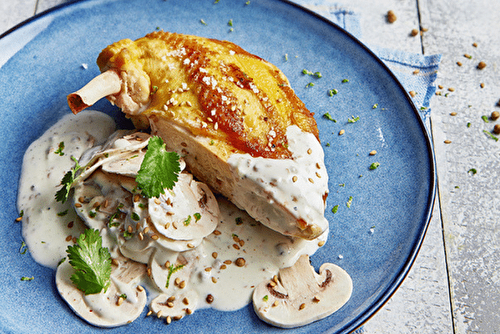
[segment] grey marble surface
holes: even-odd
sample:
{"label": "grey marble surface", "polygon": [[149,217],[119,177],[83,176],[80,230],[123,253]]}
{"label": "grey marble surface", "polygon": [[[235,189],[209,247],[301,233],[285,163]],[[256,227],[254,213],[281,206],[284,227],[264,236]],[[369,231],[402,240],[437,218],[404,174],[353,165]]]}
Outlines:
{"label": "grey marble surface", "polygon": [[[500,59],[500,22],[497,17],[500,12],[500,1],[482,0],[333,0],[320,2],[322,7],[340,4],[360,14],[363,41],[370,44],[422,54],[443,54],[437,82],[441,93],[431,100],[432,115],[431,119],[437,165],[439,194],[427,235],[415,263],[403,284],[389,301],[364,327],[366,333],[500,333],[500,225],[500,144],[485,134],[483,130],[490,131],[499,121],[484,122],[480,116],[489,116],[493,110],[499,111],[500,87],[499,63]],[[24,20],[67,0],[10,0],[0,2],[0,34]],[[392,25],[386,22],[386,12],[393,9],[398,18]],[[411,30],[420,27],[426,30],[421,36],[410,37]],[[488,66],[482,70],[477,69],[478,61],[484,61]],[[463,54],[470,54],[472,58],[466,58]],[[471,169],[478,172],[472,175]]]}

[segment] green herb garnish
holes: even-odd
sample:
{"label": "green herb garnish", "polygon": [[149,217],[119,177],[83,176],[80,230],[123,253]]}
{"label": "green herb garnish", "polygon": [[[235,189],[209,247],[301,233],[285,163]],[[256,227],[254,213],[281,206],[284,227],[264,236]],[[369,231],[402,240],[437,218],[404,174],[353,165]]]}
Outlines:
{"label": "green herb garnish", "polygon": [[233,19],[230,19],[228,22],[228,26],[231,26],[232,28],[233,24]]}
{"label": "green herb garnish", "polygon": [[352,204],[353,198],[354,197],[350,196],[346,204],[347,207],[350,208]]}
{"label": "green herb garnish", "polygon": [[328,92],[328,94],[330,97],[337,94],[338,92],[338,90],[336,89],[330,89]]}
{"label": "green herb garnish", "polygon": [[25,242],[23,241],[22,240],[21,246],[19,250],[20,254],[24,254],[26,253],[28,248],[27,247]]}
{"label": "green herb garnish", "polygon": [[183,223],[186,227],[187,226],[190,224],[192,217],[190,214],[184,221]]}
{"label": "green herb garnish", "polygon": [[77,159],[76,158],[72,156],[71,158],[75,163],[75,167],[66,173],[63,177],[61,181],[61,185],[63,186],[58,192],[57,190],[55,197],[57,202],[58,201],[59,201],[63,203],[68,199],[69,193],[70,190],[75,181],[76,181],[77,177],[76,175],[80,170],[85,168],[85,166],[80,166]]}
{"label": "green herb garnish", "polygon": [[235,219],[236,225],[240,225],[243,224],[243,221],[241,217],[236,217]]}
{"label": "green herb garnish", "polygon": [[348,83],[349,81],[349,79],[344,79],[343,78],[342,83]]}
{"label": "green herb garnish", "polygon": [[22,278],[21,276],[21,281],[30,281],[34,280],[34,279],[33,275],[32,277],[27,277],[23,276]]}
{"label": "green herb garnish", "polygon": [[195,219],[195,223],[199,221],[201,218],[201,214],[199,213],[194,213],[193,215]]}
{"label": "green herb garnish", "polygon": [[468,173],[472,173],[474,176],[477,172],[478,171],[474,168],[472,168],[468,170]]}
{"label": "green herb garnish", "polygon": [[337,213],[339,206],[340,205],[335,205],[332,209],[332,213],[335,213],[333,214]]}
{"label": "green herb garnish", "polygon": [[486,123],[489,123],[488,117],[486,115],[482,115],[484,116],[481,116],[482,120]]}
{"label": "green herb garnish", "polygon": [[311,82],[307,84],[306,87],[307,88],[315,86],[313,85],[315,84]]}
{"label": "green herb garnish", "polygon": [[167,152],[165,149],[165,144],[160,137],[154,136],[149,139],[148,148],[140,169],[136,178],[136,181],[143,194],[148,198],[157,197],[165,193],[165,189],[172,189],[177,181],[180,170],[179,155],[175,152]]}
{"label": "green herb garnish", "polygon": [[87,229],[84,233],[79,236],[77,240],[77,244],[73,246],[68,246],[67,250],[69,262],[76,272],[70,278],[79,290],[83,291],[85,295],[99,293],[104,289],[105,292],[110,285],[111,265],[111,257],[108,248],[102,247],[102,239],[97,229]]}
{"label": "green herb garnish", "polygon": [[263,298],[263,301],[267,302],[269,297],[267,296],[269,295],[265,295]]}
{"label": "green herb garnish", "polygon": [[68,208],[67,210],[57,213],[57,216],[61,216],[60,217],[67,215],[68,211]]}
{"label": "green herb garnish", "polygon": [[200,23],[204,25],[208,25],[207,24],[203,19],[200,19]]}
{"label": "green herb garnish", "polygon": [[483,130],[483,132],[487,134],[488,136],[496,141],[497,141],[500,139],[488,131],[487,130]]}
{"label": "green herb garnish", "polygon": [[323,113],[323,117],[336,123],[337,122],[328,112],[324,114]]}
{"label": "green herb garnish", "polygon": [[373,105],[372,108],[373,109],[377,109],[378,107],[378,103],[377,103]]}
{"label": "green herb garnish", "polygon": [[65,145],[63,141],[62,141],[58,144],[58,148],[55,152],[54,150],[54,153],[59,155],[60,156],[64,156],[64,152],[63,151],[65,147]]}
{"label": "green herb garnish", "polygon": [[374,170],[378,168],[380,165],[380,163],[379,162],[375,162],[371,164],[369,168],[370,170]]}
{"label": "green herb garnish", "polygon": [[358,116],[356,117],[352,116],[350,117],[352,118],[348,119],[348,123],[354,123],[360,120],[360,117]]}
{"label": "green herb garnish", "polygon": [[170,287],[169,286],[170,279],[172,275],[173,274],[184,267],[184,265],[179,265],[175,267],[172,265],[170,265],[168,269],[168,274],[166,282],[166,288]]}

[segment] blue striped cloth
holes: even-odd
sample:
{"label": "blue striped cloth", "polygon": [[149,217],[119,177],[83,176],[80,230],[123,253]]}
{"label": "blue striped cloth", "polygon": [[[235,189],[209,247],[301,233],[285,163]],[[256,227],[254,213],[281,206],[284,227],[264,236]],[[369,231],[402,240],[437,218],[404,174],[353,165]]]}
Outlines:
{"label": "blue striped cloth", "polygon": [[[413,91],[417,94],[412,98],[414,103],[419,111],[429,131],[430,128],[430,100],[436,91],[435,82],[439,65],[441,59],[441,55],[424,55],[384,48],[369,44],[369,40],[367,46],[388,66],[408,92]],[[330,0],[292,0],[296,3],[314,11],[340,26],[359,39],[361,39],[360,15],[349,9],[346,5]],[[418,74],[414,74],[415,70],[418,70]]]}

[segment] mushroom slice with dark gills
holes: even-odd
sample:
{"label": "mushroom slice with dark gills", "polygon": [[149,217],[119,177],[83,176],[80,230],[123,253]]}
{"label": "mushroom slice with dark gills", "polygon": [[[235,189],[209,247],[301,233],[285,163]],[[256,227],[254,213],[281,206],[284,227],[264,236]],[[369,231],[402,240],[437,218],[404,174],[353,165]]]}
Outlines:
{"label": "mushroom slice with dark gills", "polygon": [[57,268],[56,277],[56,285],[59,293],[68,304],[72,310],[82,318],[91,324],[102,327],[114,327],[127,324],[135,320],[142,313],[147,301],[146,290],[139,284],[145,272],[145,265],[119,257],[112,266],[111,283],[107,290],[99,293],[86,295],[81,291],[76,288],[70,278],[74,270],[67,260]]}
{"label": "mushroom slice with dark gills", "polygon": [[352,291],[352,281],[349,275],[341,268],[333,264],[327,263],[320,266],[319,276],[309,262],[309,256],[303,254],[292,267],[280,269],[277,279],[267,280],[261,283],[254,289],[253,302],[254,309],[259,318],[272,325],[285,328],[291,328],[305,325],[328,316],[342,307],[350,298]]}

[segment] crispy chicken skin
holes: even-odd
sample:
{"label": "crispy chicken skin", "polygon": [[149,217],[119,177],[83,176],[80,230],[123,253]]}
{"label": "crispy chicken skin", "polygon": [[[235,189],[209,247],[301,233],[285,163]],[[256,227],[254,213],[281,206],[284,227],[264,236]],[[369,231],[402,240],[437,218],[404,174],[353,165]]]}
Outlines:
{"label": "crispy chicken skin", "polygon": [[[131,118],[137,128],[151,128],[152,133],[161,136],[169,149],[177,151],[183,156],[189,169],[199,179],[230,199],[234,201],[239,176],[234,175],[226,160],[233,154],[249,154],[252,158],[292,159],[286,133],[290,126],[295,125],[303,132],[312,134],[319,142],[318,129],[312,114],[295,94],[284,74],[275,66],[230,42],[159,31],[133,41],[128,39],[121,40],[108,46],[100,53],[97,62],[102,74],[94,80],[93,87],[101,87],[101,96],[92,89],[92,82],[81,90],[68,96],[68,103],[75,114],[105,96]],[[295,222],[293,227],[282,228],[281,233],[313,239],[326,229],[303,217],[297,217],[280,203],[273,203],[277,210]],[[325,202],[327,191],[318,200]],[[234,203],[246,210],[244,203]]]}

